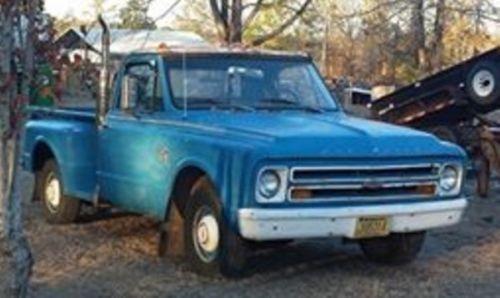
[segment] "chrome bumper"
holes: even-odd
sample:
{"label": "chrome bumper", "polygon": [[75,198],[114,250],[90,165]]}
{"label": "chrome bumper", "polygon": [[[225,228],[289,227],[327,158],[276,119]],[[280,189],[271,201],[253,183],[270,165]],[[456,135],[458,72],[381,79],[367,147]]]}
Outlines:
{"label": "chrome bumper", "polygon": [[240,209],[238,213],[239,229],[243,238],[262,241],[269,240],[312,238],[341,237],[354,238],[355,227],[358,218],[368,216],[388,216],[391,232],[406,232],[419,231],[452,225],[459,222],[467,205],[467,201],[464,197],[456,200],[416,203],[394,204],[374,206],[366,206],[327,208],[262,209]]}

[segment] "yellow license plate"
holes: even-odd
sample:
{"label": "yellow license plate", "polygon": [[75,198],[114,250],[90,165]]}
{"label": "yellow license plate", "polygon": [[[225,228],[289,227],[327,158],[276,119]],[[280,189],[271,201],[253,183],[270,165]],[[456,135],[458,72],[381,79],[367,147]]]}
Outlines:
{"label": "yellow license plate", "polygon": [[357,238],[365,238],[380,237],[385,236],[389,234],[389,219],[386,217],[361,217],[357,219],[354,237]]}

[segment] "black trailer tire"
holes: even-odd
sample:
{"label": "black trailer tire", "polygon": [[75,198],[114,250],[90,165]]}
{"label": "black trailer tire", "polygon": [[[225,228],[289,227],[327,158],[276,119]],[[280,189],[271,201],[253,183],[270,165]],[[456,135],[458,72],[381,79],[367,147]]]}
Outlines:
{"label": "black trailer tire", "polygon": [[185,220],[185,226],[184,231],[186,255],[188,266],[195,272],[201,275],[212,277],[219,275],[231,278],[240,277],[243,273],[248,253],[248,248],[244,239],[230,228],[224,216],[220,202],[214,188],[208,179],[204,177],[199,179],[195,184],[192,190],[184,212]]}
{"label": "black trailer tire", "polygon": [[80,200],[64,195],[64,186],[59,167],[54,159],[49,159],[43,166],[41,172],[36,176],[35,189],[39,190],[39,195],[43,205],[43,213],[47,222],[51,224],[67,224],[75,222],[79,218],[81,204]]}
{"label": "black trailer tire", "polygon": [[474,108],[479,112],[485,112],[489,111],[493,108],[500,106],[500,65],[489,61],[484,61],[476,64],[469,72],[466,79],[466,88],[467,94]]}
{"label": "black trailer tire", "polygon": [[385,237],[360,240],[359,243],[362,251],[369,260],[374,262],[389,265],[401,265],[412,262],[417,257],[423,246],[425,238],[425,232],[415,232],[413,233],[396,233]]}

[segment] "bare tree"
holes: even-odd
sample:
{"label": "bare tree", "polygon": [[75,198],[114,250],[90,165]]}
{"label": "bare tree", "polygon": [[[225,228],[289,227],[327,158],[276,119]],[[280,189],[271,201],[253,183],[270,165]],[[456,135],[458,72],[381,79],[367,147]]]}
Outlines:
{"label": "bare tree", "polygon": [[284,3],[272,4],[264,3],[264,0],[257,0],[253,2],[244,3],[243,0],[210,0],[210,6],[212,14],[220,32],[221,40],[228,44],[237,44],[243,42],[243,33],[250,25],[264,7],[268,8],[273,5],[281,5],[291,12],[289,17],[285,19],[282,23],[275,28],[245,43],[255,46],[260,45],[271,39],[276,37],[292,25],[306,10],[312,0],[303,0],[297,8],[282,1],[276,1]]}
{"label": "bare tree", "polygon": [[411,8],[411,32],[414,38],[412,45],[412,54],[419,73],[420,74],[424,73],[427,65],[426,37],[425,18],[425,11],[424,0],[413,0]]}
{"label": "bare tree", "polygon": [[[29,92],[29,86],[26,85],[19,90],[16,80],[16,69],[13,65],[19,65],[20,61],[24,61],[24,74],[32,73],[33,65],[33,47],[31,35],[34,30],[34,11],[39,1],[27,1],[26,7],[21,5],[21,1],[3,0],[0,4],[0,75],[4,83],[0,91],[0,240],[0,262],[4,263],[1,269],[5,272],[0,280],[8,284],[1,286],[4,292],[0,293],[1,297],[27,297],[29,280],[31,274],[32,262],[31,250],[23,232],[22,211],[20,192],[20,178],[18,174],[18,164],[20,148],[20,135],[22,119],[22,109]],[[22,26],[16,26],[16,22],[19,24],[22,17],[21,13],[23,9],[27,9],[28,28],[24,46],[27,50],[23,53],[15,47],[16,42],[14,36]],[[29,75],[23,82],[28,85],[32,80]]]}
{"label": "bare tree", "polygon": [[447,17],[446,4],[446,0],[437,0],[436,9],[436,14],[434,24],[434,33],[433,40],[430,47],[430,52],[433,53],[430,64],[431,71],[437,71],[441,69],[443,65],[444,38],[444,34],[446,27]]}

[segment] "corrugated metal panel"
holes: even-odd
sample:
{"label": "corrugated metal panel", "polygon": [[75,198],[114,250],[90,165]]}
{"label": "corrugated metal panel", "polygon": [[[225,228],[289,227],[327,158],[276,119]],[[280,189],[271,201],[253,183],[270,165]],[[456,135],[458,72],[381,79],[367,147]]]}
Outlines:
{"label": "corrugated metal panel", "polygon": [[[197,34],[185,31],[165,30],[138,30],[116,29],[111,29],[111,54],[116,55],[124,55],[131,52],[149,49],[156,49],[162,43],[170,47],[186,47],[195,46],[197,47],[210,46],[210,44]],[[101,50],[101,42],[102,30],[98,28],[92,28],[85,37],[79,30],[72,29],[63,34],[58,40],[63,40],[67,39],[68,35],[72,35],[76,34],[87,43],[89,47],[99,51]],[[78,41],[73,44],[64,43],[64,46],[68,49],[74,49],[82,47]]]}

